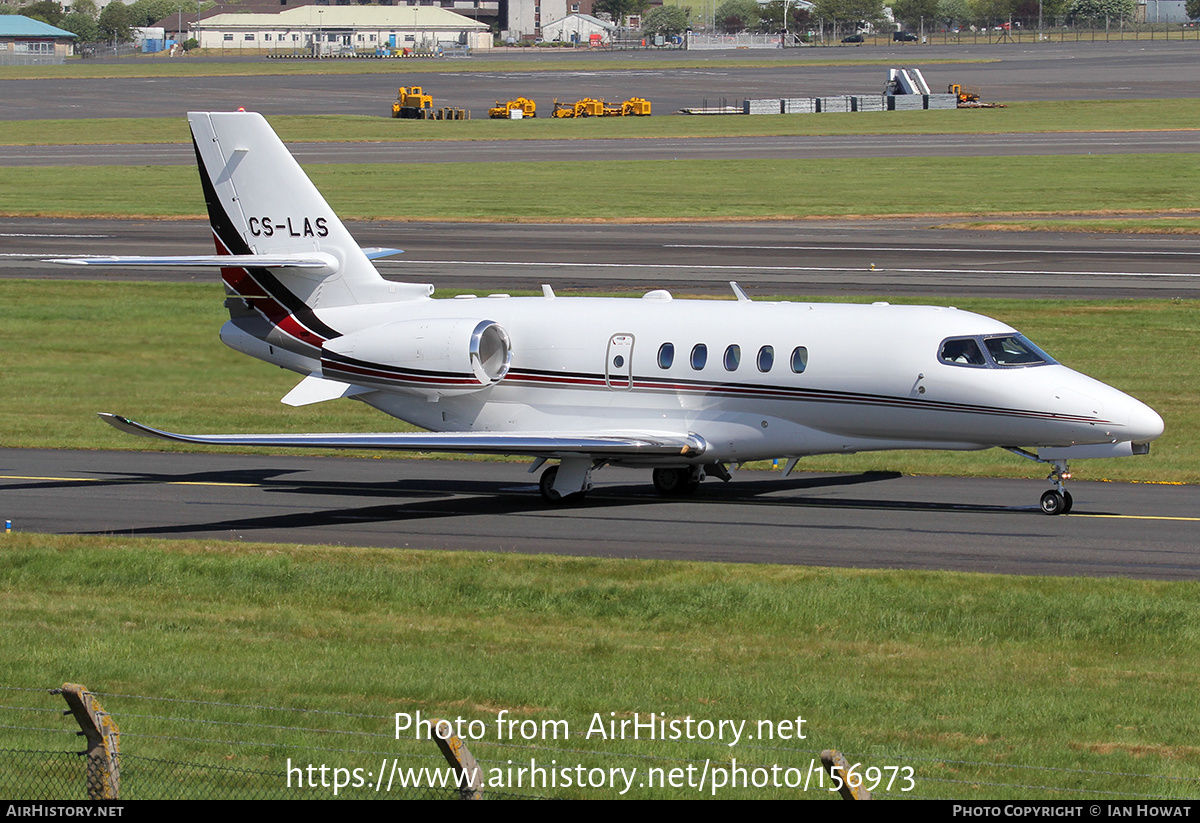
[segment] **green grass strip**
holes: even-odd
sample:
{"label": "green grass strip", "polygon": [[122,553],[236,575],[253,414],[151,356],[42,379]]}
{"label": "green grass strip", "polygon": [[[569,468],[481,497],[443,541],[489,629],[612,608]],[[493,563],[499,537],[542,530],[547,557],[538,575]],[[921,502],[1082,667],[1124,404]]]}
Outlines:
{"label": "green grass strip", "polygon": [[[115,63],[75,61],[53,66],[0,66],[0,82],[6,79],[86,79],[256,76],[290,76],[392,74],[403,78],[418,74],[493,72],[629,71],[729,68],[761,68],[835,66],[892,66],[896,60],[892,57],[864,58],[843,58],[820,56],[810,52],[808,56],[775,60],[755,59],[749,55],[693,57],[675,57],[596,59],[599,55],[590,57],[538,59],[543,55],[527,54],[515,59],[507,55],[479,55],[468,60],[428,59],[378,59],[356,60],[263,59],[254,62],[148,56],[135,63]],[[992,63],[999,59],[937,58],[920,60],[921,65]]]}
{"label": "green grass strip", "polygon": [[[860,215],[956,215],[1086,213],[1186,210],[1200,207],[1200,195],[1192,180],[1198,155],[1016,157],[974,164],[959,158],[894,158],[885,177],[864,176],[862,159],[803,160],[603,161],[535,163],[370,164],[314,165],[306,170],[342,218],[493,221],[767,219]],[[204,213],[193,171],[172,167],[100,167],[10,167],[0,181],[0,200],[5,214],[33,216],[198,216]]]}
{"label": "green grass strip", "polygon": [[[493,721],[502,708],[517,720],[563,720],[584,731],[595,713],[629,719],[634,712],[748,721],[805,718],[805,741],[744,741],[736,747],[641,740],[570,739],[535,749],[496,747],[493,735],[470,747],[489,766],[535,757],[591,767],[677,765],[679,760],[801,765],[823,748],[840,748],[868,766],[913,766],[918,797],[1005,800],[1046,796],[1044,785],[1078,796],[1194,798],[1200,769],[1194,685],[1200,675],[1200,585],[1115,579],[1050,578],[320,547],[29,535],[0,535],[0,684],[45,689],[69,680],[118,697],[100,698],[124,732],[122,754],[281,772],[287,758],[374,769],[388,752],[437,752],[393,739],[394,711]],[[6,748],[76,748],[73,737],[7,729]],[[718,797],[824,797],[825,793],[750,788],[720,792]],[[13,715],[22,726],[71,728],[56,713]],[[340,717],[237,709],[223,703],[346,712]],[[6,692],[5,702],[61,709],[61,698]],[[171,796],[203,797],[212,787],[198,778],[170,788]],[[633,797],[697,797],[695,790],[634,788]],[[122,789],[151,793],[131,762],[123,771]],[[322,735],[292,729],[305,726],[377,734],[376,738]],[[0,788],[8,796],[32,797],[28,775]],[[609,790],[533,792],[561,797],[612,797]],[[120,694],[205,701],[204,705],[130,699]],[[195,718],[232,725],[188,724],[159,718]],[[195,742],[204,737],[253,745]]]}
{"label": "green grass strip", "polygon": [[[662,138],[797,135],[1034,133],[1043,132],[1171,130],[1195,129],[1200,121],[1200,100],[1171,100],[1036,102],[1014,103],[1003,109],[897,112],[866,112],[849,114],[754,116],[555,119],[550,117],[551,100],[539,101],[543,116],[533,120],[408,121],[389,117],[391,100],[379,100],[379,117],[344,115],[286,115],[267,118],[286,142],[391,141]],[[100,118],[86,119],[0,121],[0,145],[28,145],[130,143],[186,143],[191,141],[184,118]],[[439,99],[437,105],[454,105]]]}
{"label": "green grass strip", "polygon": [[[358,403],[338,401],[293,408],[278,402],[301,378],[233,351],[220,343],[216,335],[225,318],[222,287],[215,276],[207,283],[131,283],[88,281],[0,281],[0,346],[21,356],[10,358],[0,399],[0,428],[9,447],[204,450],[179,444],[153,443],[116,432],[95,417],[96,412],[116,412],[160,428],[194,432],[371,431],[405,430],[406,426]],[[949,298],[895,299],[891,302],[949,304],[995,317],[1020,329],[1065,364],[1127,391],[1155,408],[1165,418],[1166,432],[1145,458],[1079,461],[1074,467],[1076,478],[1200,482],[1200,421],[1193,411],[1200,405],[1200,358],[1162,358],[1161,351],[1200,351],[1200,305],[1195,301],[1052,301]],[[1030,477],[1045,474],[1041,467],[998,450],[982,452],[897,452],[805,458],[801,469],[837,471],[900,471],[908,473]]]}
{"label": "green grass strip", "polygon": [[946,224],[945,228],[986,230],[991,231],[1056,231],[1134,234],[1200,234],[1200,217],[1171,217],[1137,217],[1107,220],[1084,218],[1069,220],[1015,220],[999,222],[957,222]]}

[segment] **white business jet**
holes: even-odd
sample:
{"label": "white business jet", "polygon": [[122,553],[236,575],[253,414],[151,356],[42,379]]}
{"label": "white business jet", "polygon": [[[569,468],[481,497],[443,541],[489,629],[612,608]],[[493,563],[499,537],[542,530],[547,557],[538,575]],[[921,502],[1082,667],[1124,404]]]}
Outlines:
{"label": "white business jet", "polygon": [[729,467],[753,460],[786,458],[785,477],[804,455],[899,449],[974,450],[999,447],[1053,467],[1040,509],[1049,515],[1070,511],[1068,459],[1144,454],[1163,431],[1163,419],[1146,404],[1060,364],[1011,327],[990,318],[952,308],[752,301],[733,283],[736,301],[674,300],[667,291],[650,291],[640,299],[564,298],[545,285],[541,296],[432,299],[433,286],[386,281],[370,261],[398,250],[360,248],[264,119],[256,113],[190,113],[189,118],[217,256],[88,258],[55,261],[92,265],[209,266],[221,268],[230,315],[220,339],[236,350],[304,375],[282,402],[295,406],[350,397],[429,431],[419,433],[186,435],[160,431],[108,413],[101,417],[121,431],[143,436],[210,445],[375,449],[527,455],[536,459],[530,472],[555,459],[541,474],[540,491],[549,502],[577,498],[590,489],[592,472],[607,464],[652,468],[655,488],[666,495],[685,495],[707,476],[729,479]]}

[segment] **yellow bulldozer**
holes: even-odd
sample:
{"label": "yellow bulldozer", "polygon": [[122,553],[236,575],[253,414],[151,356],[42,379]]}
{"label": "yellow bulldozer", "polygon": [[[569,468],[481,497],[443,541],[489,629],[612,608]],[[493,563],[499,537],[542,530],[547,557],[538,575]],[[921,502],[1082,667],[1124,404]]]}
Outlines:
{"label": "yellow bulldozer", "polygon": [[518,119],[511,114],[516,110],[521,112],[520,119],[527,118],[536,118],[536,104],[533,100],[522,97],[502,103],[496,100],[496,106],[489,109],[489,118],[496,119]]}
{"label": "yellow bulldozer", "polygon": [[424,93],[422,86],[399,87],[396,101],[392,105],[392,117],[406,119],[433,119],[432,96]]}

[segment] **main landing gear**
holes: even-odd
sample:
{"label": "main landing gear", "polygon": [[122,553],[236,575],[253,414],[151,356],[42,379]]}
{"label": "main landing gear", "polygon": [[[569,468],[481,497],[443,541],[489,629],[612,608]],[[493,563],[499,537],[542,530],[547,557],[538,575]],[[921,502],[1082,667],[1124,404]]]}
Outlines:
{"label": "main landing gear", "polygon": [[1067,459],[1043,459],[1034,454],[1019,448],[1007,448],[1008,451],[1036,462],[1047,463],[1052,467],[1047,479],[1054,484],[1055,488],[1047,491],[1041,496],[1040,505],[1042,512],[1048,515],[1068,514],[1071,510],[1073,505],[1072,495],[1065,489],[1065,481],[1071,478]]}
{"label": "main landing gear", "polygon": [[[546,501],[553,504],[569,504],[582,500],[591,486],[591,472],[605,465],[605,461],[589,461],[573,458],[564,460],[543,470],[539,478],[539,491]],[[654,485],[659,494],[668,497],[683,497],[692,494],[705,478],[711,476],[727,482],[732,478],[727,465],[720,463],[713,463],[709,465],[654,469],[652,476]],[[529,471],[536,471],[545,460],[538,460]],[[565,479],[559,483],[560,474]]]}
{"label": "main landing gear", "polygon": [[656,491],[661,495],[667,497],[681,497],[691,495],[707,476],[716,476],[726,483],[732,478],[726,466],[720,463],[714,463],[703,466],[694,466],[675,468],[658,468],[653,470],[652,478]]}
{"label": "main landing gear", "polygon": [[[579,502],[586,496],[586,490],[591,487],[588,481],[580,491],[564,494],[554,488],[558,473],[559,465],[549,467],[542,472],[539,479],[539,490],[543,498],[548,502],[555,504],[563,504]],[[587,475],[590,477],[590,470]]]}

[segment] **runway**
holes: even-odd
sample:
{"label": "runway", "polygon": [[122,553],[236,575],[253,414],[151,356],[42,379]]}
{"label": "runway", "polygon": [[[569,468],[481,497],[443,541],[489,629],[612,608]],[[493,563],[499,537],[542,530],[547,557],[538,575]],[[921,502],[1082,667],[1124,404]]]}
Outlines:
{"label": "runway", "polygon": [[[485,293],[540,289],[547,282],[559,293],[638,292],[663,287],[684,294],[729,294],[729,280],[739,281],[753,297],[804,295],[936,296],[941,303],[959,296],[1086,298],[1158,297],[1200,298],[1200,237],[1192,235],[1115,235],[1062,232],[983,232],[954,227],[955,220],[937,220],[948,227],[930,231],[931,220],[829,220],[628,225],[407,223],[386,221],[350,223],[350,228],[361,245],[400,248],[406,253],[376,261],[384,276],[397,281],[431,283],[443,290],[475,290]],[[210,273],[144,269],[117,271],[55,265],[40,261],[55,256],[212,254],[208,223],[194,221],[61,220],[24,218],[7,220],[0,234],[0,277],[73,279],[216,280]]]}
{"label": "runway", "polygon": [[590,556],[942,570],[1033,575],[1115,576],[1167,580],[1200,579],[1200,555],[1194,540],[1200,507],[1200,488],[1189,486],[1072,482],[1075,510],[1068,516],[1048,517],[1036,509],[1044,481],[906,477],[890,473],[834,475],[800,474],[784,480],[769,472],[738,472],[729,484],[709,480],[689,500],[667,501],[653,493],[647,472],[606,468],[596,473],[597,488],[579,506],[547,507],[523,465],[511,463],[120,452],[5,450],[0,450],[0,499],[15,531],[367,546],[391,548],[492,551]]}
{"label": "runway", "polygon": [[[465,72],[444,63],[404,63],[373,74],[5,80],[5,104],[0,110],[0,120],[57,119],[108,117],[182,117],[188,110],[233,110],[240,106],[267,114],[351,114],[387,117],[400,85],[418,85],[434,96],[434,105],[469,109],[474,117],[483,117],[494,102],[522,95],[535,99],[545,117],[556,99],[649,97],[658,116],[684,108],[737,103],[743,99],[883,93],[888,65],[921,67],[933,92],[945,91],[950,82],[980,86],[989,101],[1144,99],[1200,98],[1200,74],[1194,71],[1198,41],[1166,42],[1159,40],[1102,43],[913,45],[871,48],[826,48],[724,52],[619,52],[602,54],[544,50],[532,53],[471,56]],[[687,61],[689,68],[664,68],[672,61]],[[730,65],[734,60],[761,63],[753,67]],[[845,65],[820,65],[832,61],[846,61]],[[531,71],[519,69],[527,61]]]}
{"label": "runway", "polygon": [[[704,138],[402,141],[391,142],[295,143],[288,148],[301,164],[399,163],[414,164],[465,162],[545,162],[582,161],[618,157],[626,161],[649,160],[746,159],[820,159],[914,157],[976,157],[1200,153],[1200,129],[1189,131],[1083,132],[925,135],[759,136]],[[192,146],[185,144],[103,144],[95,145],[0,146],[0,167],[95,165],[190,166],[196,164]]]}

